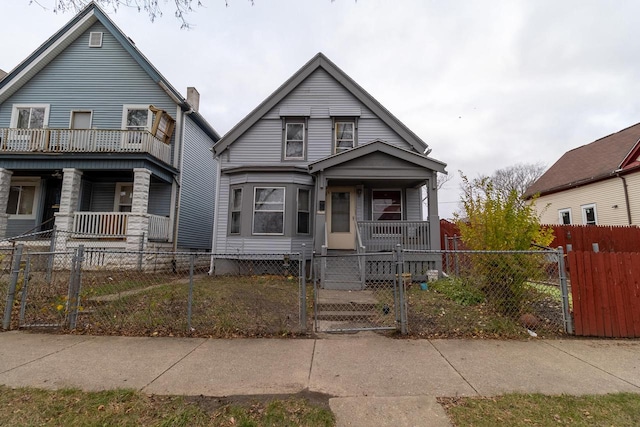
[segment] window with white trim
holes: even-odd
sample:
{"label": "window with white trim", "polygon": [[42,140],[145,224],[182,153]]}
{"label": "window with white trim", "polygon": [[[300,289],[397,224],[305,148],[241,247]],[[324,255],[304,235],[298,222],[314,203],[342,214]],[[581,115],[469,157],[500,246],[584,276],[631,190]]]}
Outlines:
{"label": "window with white trim", "polygon": [[569,225],[572,224],[571,209],[569,208],[565,208],[567,209],[561,209],[558,211],[559,217],[559,224],[565,225]]}
{"label": "window with white trim", "polygon": [[372,220],[377,221],[402,221],[402,194],[401,190],[372,190]]}
{"label": "window with white trim", "polygon": [[286,120],[284,128],[284,160],[303,160],[305,157],[305,125],[304,121],[296,120],[297,121]]}
{"label": "window with white trim", "polygon": [[7,203],[6,213],[10,215],[26,219],[30,219],[35,218],[35,211],[38,200],[40,181],[39,179],[34,179],[32,180],[20,180],[12,181],[10,186],[9,195]]}
{"label": "window with white trim", "polygon": [[356,130],[355,125],[355,121],[351,120],[335,120],[334,127],[334,153],[339,153],[351,149],[355,147],[355,134]]}
{"label": "window with white trim", "polygon": [[11,122],[10,127],[22,129],[40,129],[46,127],[48,124],[49,108],[49,104],[18,104],[13,106]]}
{"label": "window with white trim", "polygon": [[297,234],[310,234],[310,190],[304,189],[299,188],[297,198]]}
{"label": "window with white trim", "polygon": [[132,212],[133,188],[133,183],[129,182],[127,183],[117,183],[116,186],[114,206],[114,211],[119,212]]}
{"label": "window with white trim", "polygon": [[284,235],[284,229],[285,191],[285,187],[255,187],[254,192],[253,217],[253,234],[260,235]]}
{"label": "window with white trim", "polygon": [[594,204],[581,205],[583,225],[597,225],[597,218],[596,205]]}
{"label": "window with white trim", "polygon": [[151,115],[148,105],[123,105],[123,116],[122,129],[132,131],[147,130],[151,130]]}
{"label": "window with white trim", "polygon": [[231,209],[229,232],[231,234],[240,234],[241,228],[241,221],[242,199],[242,188],[235,188],[231,190],[231,200],[230,211]]}

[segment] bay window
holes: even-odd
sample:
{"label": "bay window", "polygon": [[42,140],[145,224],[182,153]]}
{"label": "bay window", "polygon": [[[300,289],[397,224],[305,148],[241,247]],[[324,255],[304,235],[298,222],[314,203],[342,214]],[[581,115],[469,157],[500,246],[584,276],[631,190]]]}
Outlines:
{"label": "bay window", "polygon": [[253,218],[253,234],[260,235],[284,235],[284,229],[285,193],[285,187],[254,187]]}

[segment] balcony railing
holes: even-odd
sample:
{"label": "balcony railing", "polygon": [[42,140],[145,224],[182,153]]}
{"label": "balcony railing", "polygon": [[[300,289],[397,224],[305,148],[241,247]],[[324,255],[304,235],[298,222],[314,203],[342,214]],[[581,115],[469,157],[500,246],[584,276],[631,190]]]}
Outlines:
{"label": "balcony railing", "polygon": [[401,244],[404,249],[417,250],[430,250],[430,230],[428,221],[358,221],[357,225],[359,229],[362,245],[366,247],[367,252],[375,252],[390,251],[394,250],[397,244]]}
{"label": "balcony railing", "polygon": [[[131,216],[136,214],[120,212],[75,212],[73,219],[73,229],[74,237],[79,238],[116,238],[123,239],[127,237],[127,231],[128,221]],[[147,232],[148,238],[152,240],[164,241],[168,241],[170,236],[170,222],[168,217],[150,214],[145,214],[149,219],[149,224]]]}
{"label": "balcony railing", "polygon": [[146,131],[91,129],[22,129],[0,128],[0,152],[9,153],[31,153],[35,152],[52,153],[148,153],[169,165],[171,158],[171,147],[154,137],[150,132]]}

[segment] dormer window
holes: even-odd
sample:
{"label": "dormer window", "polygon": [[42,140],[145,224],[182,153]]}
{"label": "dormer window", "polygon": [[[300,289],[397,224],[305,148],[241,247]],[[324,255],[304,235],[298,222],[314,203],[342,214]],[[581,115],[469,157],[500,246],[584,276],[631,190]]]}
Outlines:
{"label": "dormer window", "polygon": [[353,118],[342,118],[340,119],[334,119],[334,148],[333,152],[336,154],[354,148],[357,144],[357,121]]}

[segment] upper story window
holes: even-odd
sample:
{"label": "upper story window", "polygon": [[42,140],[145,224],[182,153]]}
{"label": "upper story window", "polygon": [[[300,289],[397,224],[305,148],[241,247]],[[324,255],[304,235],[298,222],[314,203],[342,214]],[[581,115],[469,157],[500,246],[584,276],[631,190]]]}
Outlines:
{"label": "upper story window", "polygon": [[334,153],[339,153],[354,148],[357,144],[357,139],[356,135],[357,131],[357,123],[355,119],[334,119]]}
{"label": "upper story window", "polygon": [[[166,111],[157,108],[152,105],[123,105],[123,112],[122,129],[130,131],[149,131],[158,139],[169,145],[175,126],[175,121]],[[138,132],[129,135],[129,142],[140,142],[141,136]]]}
{"label": "upper story window", "polygon": [[586,225],[597,225],[597,220],[596,205],[594,204],[581,205],[583,224]]}
{"label": "upper story window", "polygon": [[304,160],[306,155],[305,140],[306,122],[302,119],[285,119],[284,124],[284,160]]}
{"label": "upper story window", "polygon": [[31,105],[14,105],[11,122],[11,128],[30,129],[38,129],[46,127],[48,124],[49,108],[49,104],[35,104]]}
{"label": "upper story window", "polygon": [[559,224],[566,225],[568,225],[572,224],[571,209],[567,208],[568,209],[561,209],[558,211],[559,217]]}
{"label": "upper story window", "polygon": [[310,197],[310,190],[306,189],[302,189],[298,188],[297,207],[297,233],[302,234],[310,234],[310,208],[311,204]]}
{"label": "upper story window", "polygon": [[377,221],[398,221],[402,220],[402,194],[400,190],[372,190],[372,220]]}

